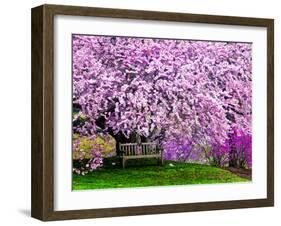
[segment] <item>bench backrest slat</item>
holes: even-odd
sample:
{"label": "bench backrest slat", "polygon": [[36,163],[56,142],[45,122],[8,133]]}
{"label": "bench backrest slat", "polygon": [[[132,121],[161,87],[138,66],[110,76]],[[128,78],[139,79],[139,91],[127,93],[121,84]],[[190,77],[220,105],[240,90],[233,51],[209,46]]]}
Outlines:
{"label": "bench backrest slat", "polygon": [[119,147],[123,155],[127,156],[142,155],[158,154],[160,150],[158,147],[159,146],[155,143],[143,143],[139,144],[135,143],[129,143],[121,144],[120,142]]}

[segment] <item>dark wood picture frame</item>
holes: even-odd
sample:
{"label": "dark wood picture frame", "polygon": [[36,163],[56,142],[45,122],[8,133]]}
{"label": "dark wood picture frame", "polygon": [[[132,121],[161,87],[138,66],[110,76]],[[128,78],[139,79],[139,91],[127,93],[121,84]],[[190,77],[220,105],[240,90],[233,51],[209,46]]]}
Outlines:
{"label": "dark wood picture frame", "polygon": [[[45,221],[54,220],[76,219],[120,216],[182,212],[242,208],[274,206],[274,19],[269,19],[238,17],[176,13],[143,11],[117,9],[51,5],[43,5],[32,9],[32,188],[31,213],[32,217]],[[267,198],[263,199],[255,199],[232,201],[205,202],[203,203],[184,203],[163,205],[128,207],[62,211],[54,211],[54,164],[53,159],[54,155],[53,151],[54,107],[54,73],[53,69],[54,37],[54,15],[92,16],[103,17],[166,21],[188,22],[214,24],[234,25],[263,27],[267,28]]]}

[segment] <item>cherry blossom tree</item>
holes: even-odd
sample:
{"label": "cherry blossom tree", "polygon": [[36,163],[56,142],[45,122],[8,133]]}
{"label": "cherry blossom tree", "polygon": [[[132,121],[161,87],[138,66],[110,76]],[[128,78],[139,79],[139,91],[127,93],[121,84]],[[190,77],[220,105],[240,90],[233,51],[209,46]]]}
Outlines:
{"label": "cherry blossom tree", "polygon": [[156,140],[160,142],[170,141],[188,144],[194,147],[215,144],[223,144],[228,137],[228,133],[234,128],[243,131],[247,134],[251,134],[251,107],[252,103],[251,82],[252,70],[251,43],[218,42],[179,40],[99,36],[73,35],[73,105],[79,112],[74,116],[74,121],[83,118],[83,123],[75,125],[74,130],[84,135],[93,136],[99,132],[108,133],[114,136],[118,142],[124,139],[132,140],[139,136],[143,139]]}

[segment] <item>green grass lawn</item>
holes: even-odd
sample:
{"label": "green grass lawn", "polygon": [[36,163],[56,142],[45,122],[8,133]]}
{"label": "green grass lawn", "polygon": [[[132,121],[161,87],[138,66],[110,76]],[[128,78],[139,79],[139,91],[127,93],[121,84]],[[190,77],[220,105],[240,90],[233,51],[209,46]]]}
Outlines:
{"label": "green grass lawn", "polygon": [[73,174],[73,190],[97,189],[114,188],[142,187],[151,186],[177,185],[198,184],[225,183],[236,182],[246,182],[250,180],[240,177],[226,170],[210,166],[190,163],[168,162],[166,161],[163,166],[156,165],[156,160],[153,165],[152,160],[143,160],[141,163],[132,161],[125,169],[120,168],[118,165],[112,166],[111,163],[104,167],[94,171],[84,176]]}

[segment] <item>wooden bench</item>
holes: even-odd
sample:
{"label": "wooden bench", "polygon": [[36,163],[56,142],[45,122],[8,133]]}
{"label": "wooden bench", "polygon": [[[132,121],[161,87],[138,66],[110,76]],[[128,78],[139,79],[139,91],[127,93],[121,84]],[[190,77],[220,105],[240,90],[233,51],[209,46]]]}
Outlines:
{"label": "wooden bench", "polygon": [[158,144],[154,143],[139,143],[141,144],[135,143],[125,143],[121,144],[122,143],[119,144],[120,156],[122,160],[122,167],[125,168],[125,166],[126,160],[131,159],[150,158],[157,158],[159,162],[159,163],[163,164],[163,156],[162,151]]}

